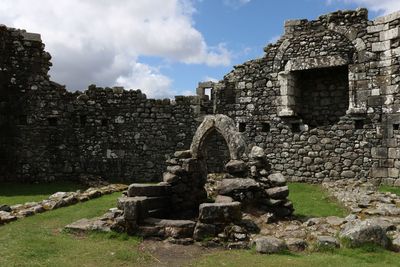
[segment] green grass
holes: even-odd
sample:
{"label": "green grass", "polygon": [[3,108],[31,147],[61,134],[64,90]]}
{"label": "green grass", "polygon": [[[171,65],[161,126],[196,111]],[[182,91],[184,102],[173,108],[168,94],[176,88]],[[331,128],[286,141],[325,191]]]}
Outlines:
{"label": "green grass", "polygon": [[116,200],[122,193],[115,193],[91,201],[64,208],[59,209],[19,220],[4,226],[0,226],[0,266],[4,267],[13,266],[56,266],[60,267],[67,266],[135,266],[148,260],[149,255],[138,252],[139,239],[118,234],[107,234],[95,233],[88,235],[84,235],[76,236],[62,231],[64,226],[82,218],[89,218],[98,216],[105,213],[106,210],[116,206]]}
{"label": "green grass", "polygon": [[[73,235],[62,230],[64,226],[82,218],[89,218],[101,215],[108,209],[115,206],[117,199],[122,193],[114,193],[91,201],[29,217],[0,227],[0,267],[17,266],[55,266],[59,267],[78,266],[147,266],[153,258],[149,254],[138,249],[140,239],[123,234],[109,233],[94,233],[87,235]],[[252,250],[220,251],[188,259],[187,266],[240,266],[324,266],[329,267],[364,266],[368,267],[377,266],[400,266],[400,254],[393,253],[376,247],[365,247],[356,249],[344,248],[326,252],[300,253],[286,253],[275,255],[261,255]],[[289,198],[293,201],[297,215],[305,217],[326,216],[334,215],[345,216],[347,211],[331,200],[320,186],[296,183],[289,184],[290,192]],[[42,185],[42,189],[35,185],[35,187],[24,187],[18,186],[12,187],[16,194],[15,200],[23,197],[40,198],[56,191],[71,191],[69,190],[53,190],[55,186],[49,189],[49,185]],[[1,192],[7,191],[2,187]],[[34,188],[31,192],[29,188]],[[13,199],[11,195],[8,199]]]}
{"label": "green grass", "polygon": [[336,216],[343,217],[347,215],[348,213],[345,208],[344,208],[339,204],[331,199],[329,197],[326,192],[322,189],[320,185],[314,185],[302,183],[289,183],[289,199],[293,202],[295,210],[295,215],[301,217],[317,217]]}
{"label": "green grass", "polygon": [[398,195],[399,197],[400,195],[400,187],[389,186],[385,185],[381,185],[379,188],[379,191],[382,192],[390,192]]}
{"label": "green grass", "polygon": [[52,194],[60,191],[67,192],[71,191],[75,191],[79,189],[83,189],[82,186],[75,183],[69,182],[53,182],[55,183],[33,184],[4,183],[0,183],[0,204],[14,205],[15,204],[23,204],[27,202],[35,202],[43,200],[47,198]]}
{"label": "green grass", "polygon": [[253,266],[251,267],[278,266],[282,267],[286,266],[307,267],[313,266],[336,267],[365,267],[400,266],[400,254],[383,250],[379,248],[369,248],[349,249],[338,249],[331,252],[303,253],[286,253],[271,255],[265,255],[259,254],[253,250],[226,251],[209,254],[204,255],[190,264],[189,266],[203,267],[207,266],[225,266],[234,267]]}

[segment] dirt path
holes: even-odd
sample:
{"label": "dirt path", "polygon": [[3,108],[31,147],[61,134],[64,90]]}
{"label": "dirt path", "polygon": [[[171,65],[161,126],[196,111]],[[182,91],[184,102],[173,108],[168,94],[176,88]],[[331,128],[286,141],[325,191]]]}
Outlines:
{"label": "dirt path", "polygon": [[147,264],[146,263],[146,267],[172,267],[189,266],[189,264],[192,260],[201,256],[207,253],[215,252],[221,250],[221,248],[206,248],[196,245],[180,245],[172,244],[168,242],[146,240],[140,244],[139,249],[141,251],[147,252],[151,254],[153,258],[153,263]]}

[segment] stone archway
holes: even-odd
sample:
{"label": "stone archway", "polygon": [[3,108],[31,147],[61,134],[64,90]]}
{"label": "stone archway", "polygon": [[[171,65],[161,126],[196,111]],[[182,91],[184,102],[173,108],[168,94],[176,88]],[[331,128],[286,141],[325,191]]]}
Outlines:
{"label": "stone archway", "polygon": [[236,160],[241,159],[243,155],[246,151],[246,143],[243,136],[237,129],[234,120],[225,115],[218,114],[216,115],[211,115],[205,116],[203,121],[198,128],[195,134],[190,148],[193,159],[202,159],[204,155],[205,147],[205,141],[209,135],[215,130],[222,135],[226,142],[229,149],[230,160]]}

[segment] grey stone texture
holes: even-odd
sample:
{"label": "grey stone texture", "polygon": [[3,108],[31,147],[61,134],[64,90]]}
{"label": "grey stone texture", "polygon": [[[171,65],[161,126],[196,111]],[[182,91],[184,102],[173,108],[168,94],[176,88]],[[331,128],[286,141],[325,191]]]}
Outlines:
{"label": "grey stone texture", "polygon": [[287,249],[285,242],[277,238],[269,236],[265,236],[267,237],[260,237],[256,239],[255,238],[256,251],[260,253],[265,253],[270,254],[282,252],[283,250]]}

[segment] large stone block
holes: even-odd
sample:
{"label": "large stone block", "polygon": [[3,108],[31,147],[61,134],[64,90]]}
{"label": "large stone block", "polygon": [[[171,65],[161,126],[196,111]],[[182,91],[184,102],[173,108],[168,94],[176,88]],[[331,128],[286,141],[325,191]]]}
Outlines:
{"label": "large stone block", "polygon": [[380,52],[389,50],[390,48],[391,43],[390,40],[385,41],[372,43],[372,52]]}
{"label": "large stone block", "polygon": [[265,253],[270,254],[282,252],[283,250],[287,249],[285,242],[281,240],[271,236],[267,236],[263,237],[260,237],[256,239],[255,238],[256,251],[260,253]]}
{"label": "large stone block", "polygon": [[232,174],[241,173],[245,172],[247,167],[245,163],[241,160],[230,160],[225,166],[227,172]]}
{"label": "large stone block", "polygon": [[285,185],[286,183],[286,179],[282,173],[274,173],[268,176],[268,180],[274,185],[279,186]]}
{"label": "large stone block", "polygon": [[131,184],[128,189],[128,197],[145,196],[149,197],[160,196],[164,196],[168,194],[170,187],[169,185],[151,184]]}
{"label": "large stone block", "polygon": [[232,179],[223,179],[217,188],[218,193],[222,195],[230,195],[235,192],[240,191],[252,190],[255,189],[260,188],[260,185],[254,179],[246,178],[248,179],[240,178],[236,178]]}
{"label": "large stone block", "polygon": [[196,223],[194,221],[188,220],[169,220],[165,219],[147,218],[144,222],[144,223],[152,226],[159,229],[163,229],[163,234],[164,232],[165,237],[180,238],[186,238],[193,237],[193,234]]}
{"label": "large stone block", "polygon": [[284,186],[280,187],[276,187],[268,189],[266,189],[266,192],[269,197],[269,198],[274,199],[285,199],[289,195],[289,191],[288,186]]}
{"label": "large stone block", "polygon": [[234,202],[230,203],[204,203],[200,205],[199,210],[199,221],[203,223],[236,223],[241,221],[242,215],[241,210],[241,206],[240,202]]}
{"label": "large stone block", "polygon": [[400,34],[400,29],[399,27],[395,27],[395,28],[389,30],[383,31],[380,32],[380,41],[385,41],[398,38]]}
{"label": "large stone block", "polygon": [[384,159],[388,157],[388,149],[385,147],[373,147],[371,150],[371,156],[374,158],[380,159]]}
{"label": "large stone block", "polygon": [[396,148],[389,148],[388,151],[388,155],[389,159],[399,159],[400,157],[400,149]]}
{"label": "large stone block", "polygon": [[390,245],[390,241],[386,234],[384,230],[376,221],[370,220],[361,221],[348,222],[340,233],[340,237],[347,238],[352,246],[359,246],[363,244],[369,243],[373,243],[381,246],[386,248]]}
{"label": "large stone block", "polygon": [[145,200],[146,202],[147,197],[122,197],[118,199],[117,206],[120,209],[124,211],[124,219],[128,221],[138,221],[146,217],[147,217],[148,207],[147,209]]}

